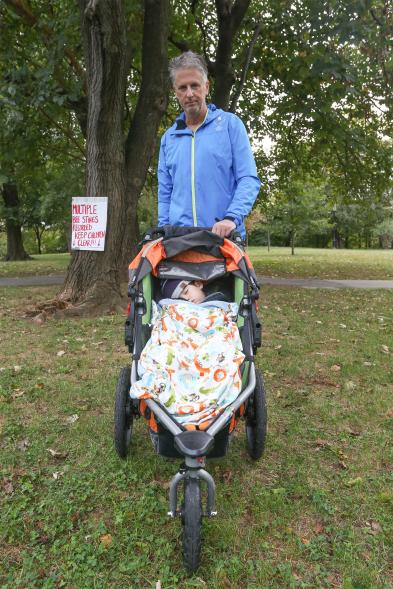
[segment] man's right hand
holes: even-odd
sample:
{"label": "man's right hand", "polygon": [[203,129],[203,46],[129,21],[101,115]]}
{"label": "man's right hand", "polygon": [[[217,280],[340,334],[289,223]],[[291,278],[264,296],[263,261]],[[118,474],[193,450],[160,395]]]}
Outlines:
{"label": "man's right hand", "polygon": [[236,228],[236,224],[232,221],[228,219],[224,219],[216,223],[215,224],[212,228],[212,232],[218,235],[223,238],[229,236]]}

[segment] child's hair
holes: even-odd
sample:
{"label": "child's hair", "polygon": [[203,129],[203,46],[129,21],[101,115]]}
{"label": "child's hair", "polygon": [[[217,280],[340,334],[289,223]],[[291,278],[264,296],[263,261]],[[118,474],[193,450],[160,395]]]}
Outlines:
{"label": "child's hair", "polygon": [[184,289],[191,281],[187,280],[167,279],[161,282],[161,290],[163,298],[180,298],[181,293]]}

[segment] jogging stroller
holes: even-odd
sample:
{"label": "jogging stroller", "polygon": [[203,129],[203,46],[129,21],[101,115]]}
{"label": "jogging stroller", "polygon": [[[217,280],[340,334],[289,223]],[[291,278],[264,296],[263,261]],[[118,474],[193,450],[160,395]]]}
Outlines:
{"label": "jogging stroller", "polygon": [[[114,434],[116,450],[120,457],[126,458],[131,440],[134,417],[143,416],[146,421],[156,452],[164,457],[184,459],[182,464],[170,483],[168,515],[173,518],[180,516],[183,527],[183,543],[184,565],[190,573],[199,566],[201,543],[201,530],[202,516],[215,517],[215,484],[211,475],[205,470],[206,458],[218,458],[226,455],[233,432],[239,417],[245,418],[246,440],[249,455],[254,459],[260,459],[265,446],[267,415],[265,392],[262,375],[254,363],[254,355],[261,344],[261,325],[257,316],[256,302],[259,294],[259,288],[252,265],[242,246],[241,236],[235,232],[230,238],[221,238],[207,229],[165,226],[153,229],[145,234],[140,252],[130,265],[130,276],[128,295],[130,300],[125,327],[125,342],[132,356],[131,366],[121,369],[116,390]],[[138,363],[142,352],[151,335],[152,308],[154,300],[160,299],[160,282],[165,279],[179,279],[223,282],[233,295],[233,300],[238,306],[237,325],[239,330],[244,360],[239,368],[241,381],[238,397],[209,423],[208,427],[191,431],[168,411],[165,406],[150,397],[142,400],[130,397],[130,386],[139,380]],[[201,481],[207,486],[206,502],[201,491]],[[178,502],[179,484],[183,489],[183,497],[180,506]]]}

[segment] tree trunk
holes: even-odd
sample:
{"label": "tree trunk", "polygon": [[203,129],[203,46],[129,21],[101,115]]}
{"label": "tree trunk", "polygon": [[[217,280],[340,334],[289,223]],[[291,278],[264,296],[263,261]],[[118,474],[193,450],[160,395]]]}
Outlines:
{"label": "tree trunk", "polygon": [[267,247],[269,252],[270,252],[271,242],[270,230],[268,227],[267,232]]}
{"label": "tree trunk", "polygon": [[19,208],[20,204],[17,186],[11,183],[7,183],[3,185],[2,192],[5,208],[6,231],[7,237],[7,251],[5,259],[7,261],[15,261],[31,259],[24,248],[22,236],[21,226],[19,218],[20,212]]}
{"label": "tree trunk", "polygon": [[123,307],[122,295],[120,285],[127,280],[127,266],[134,253],[139,238],[137,212],[138,199],[144,184],[160,121],[167,104],[167,66],[168,0],[145,0],[143,51],[142,66],[142,84],[135,113],[126,140],[124,138],[125,98],[128,70],[130,63],[123,0],[79,0],[87,72],[88,92],[87,143],[87,196],[108,196],[108,216],[105,252],[75,252],[62,289],[58,296],[59,300],[78,304],[77,314],[117,310]]}
{"label": "tree trunk", "polygon": [[230,95],[233,84],[235,80],[232,64],[233,44],[237,33],[247,11],[251,0],[215,0],[218,22],[218,39],[215,63],[213,68],[215,81],[212,101],[217,107],[228,110],[230,102]]}
{"label": "tree trunk", "polygon": [[43,231],[41,231],[39,226],[35,225],[34,227],[34,231],[36,236],[37,246],[37,251],[40,256],[42,253],[41,247],[42,235]]}
{"label": "tree trunk", "polygon": [[295,255],[295,231],[293,230],[291,230],[290,237],[291,255]]}
{"label": "tree trunk", "polygon": [[127,207],[126,212],[127,226],[122,245],[122,257],[125,268],[136,253],[136,247],[139,240],[139,227],[137,215],[138,201],[145,182],[149,164],[154,151],[160,122],[167,106],[169,85],[167,48],[169,5],[168,0],[145,0],[144,24],[142,54],[142,83],[134,117],[131,124],[126,143],[126,171],[127,193]]}
{"label": "tree trunk", "polygon": [[121,279],[125,279],[120,253],[123,237],[127,230],[126,214],[126,193],[123,127],[123,118],[127,73],[127,44],[125,20],[123,4],[120,0],[79,0],[81,15],[81,25],[87,71],[88,93],[87,148],[87,197],[108,196],[108,218],[105,248],[105,252],[79,251],[73,257],[62,290],[58,296],[59,300],[82,304],[81,312],[101,309],[115,310],[121,306],[121,296],[120,287]]}

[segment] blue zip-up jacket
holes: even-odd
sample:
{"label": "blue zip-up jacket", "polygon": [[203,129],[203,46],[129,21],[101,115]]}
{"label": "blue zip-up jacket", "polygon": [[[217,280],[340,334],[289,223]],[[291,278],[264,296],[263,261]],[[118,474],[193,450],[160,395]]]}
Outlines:
{"label": "blue zip-up jacket", "polygon": [[177,118],[173,126],[166,131],[161,140],[158,170],[158,226],[166,225],[211,227],[219,220],[226,218],[234,221],[239,232],[245,237],[244,218],[250,211],[259,191],[260,183],[246,130],[241,120],[235,115],[217,108],[209,103],[206,119],[194,133],[186,126],[184,112]]}

